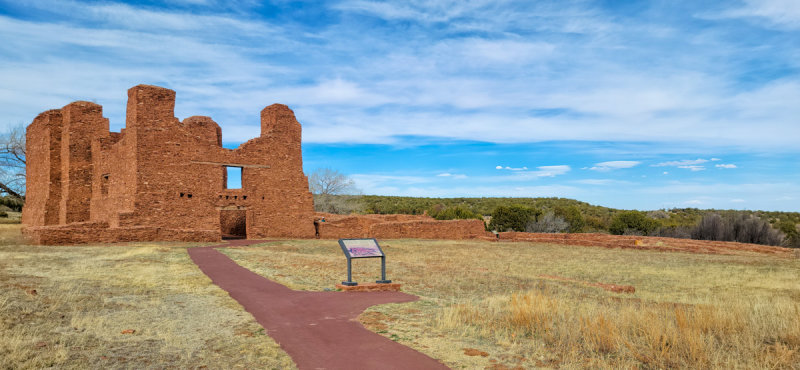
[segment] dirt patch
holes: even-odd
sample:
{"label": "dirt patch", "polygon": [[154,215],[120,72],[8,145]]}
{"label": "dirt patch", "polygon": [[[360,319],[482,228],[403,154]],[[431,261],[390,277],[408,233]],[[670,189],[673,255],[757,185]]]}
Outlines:
{"label": "dirt patch", "polygon": [[472,348],[464,348],[464,354],[468,356],[475,356],[488,357],[489,353],[487,352]]}
{"label": "dirt patch", "polygon": [[376,332],[384,331],[388,329],[388,325],[384,322],[389,321],[395,321],[396,319],[385,314],[380,312],[370,311],[361,314],[358,319],[366,328]]}

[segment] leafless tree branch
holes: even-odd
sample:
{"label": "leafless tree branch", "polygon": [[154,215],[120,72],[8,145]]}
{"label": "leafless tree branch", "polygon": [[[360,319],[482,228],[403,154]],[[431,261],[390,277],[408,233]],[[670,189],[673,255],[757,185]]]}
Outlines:
{"label": "leafless tree branch", "polygon": [[0,193],[4,193],[24,200],[26,185],[25,181],[26,175],[26,142],[25,129],[23,125],[19,125],[9,129],[0,135]]}

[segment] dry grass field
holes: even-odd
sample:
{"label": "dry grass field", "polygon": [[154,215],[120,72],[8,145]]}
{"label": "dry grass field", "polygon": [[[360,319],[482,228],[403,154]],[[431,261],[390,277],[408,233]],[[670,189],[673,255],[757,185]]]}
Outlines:
{"label": "dry grass field", "polygon": [[[367,328],[440,359],[453,368],[726,368],[800,368],[800,259],[793,256],[776,257],[745,252],[735,255],[713,255],[523,243],[500,243],[469,241],[382,240],[388,259],[388,278],[404,284],[404,291],[421,296],[420,302],[373,307],[360,317]],[[310,240],[267,243],[259,246],[225,249],[224,253],[251,270],[296,289],[323,290],[346,278],[346,262],[336,241]],[[365,283],[379,277],[379,259],[354,260],[354,279]],[[604,283],[635,286],[634,294],[612,293],[589,284]]]}
{"label": "dry grass field", "polygon": [[[418,302],[372,307],[360,317],[364,325],[380,334],[440,359],[453,368],[776,368],[800,368],[800,260],[794,256],[773,256],[744,252],[734,255],[713,255],[523,243],[458,241],[389,240],[381,242],[388,256],[388,278],[404,284],[404,290],[422,297]],[[291,360],[243,309],[216,286],[191,262],[185,250],[192,244],[146,243],[94,246],[49,247],[20,245],[19,225],[0,225],[0,368],[295,368]],[[346,262],[336,241],[303,239],[222,250],[247,268],[295,289],[327,290],[345,278]],[[354,279],[363,282],[378,279],[381,264],[375,258],[354,262]],[[635,286],[634,294],[615,293],[598,288],[594,283]]]}
{"label": "dry grass field", "polygon": [[20,245],[19,225],[1,224],[0,229],[0,369],[59,367],[64,368],[267,368],[286,369],[295,367],[291,360],[249,315],[223,291],[217,287],[192,263],[185,251],[189,244],[161,243],[104,246],[52,247]]}

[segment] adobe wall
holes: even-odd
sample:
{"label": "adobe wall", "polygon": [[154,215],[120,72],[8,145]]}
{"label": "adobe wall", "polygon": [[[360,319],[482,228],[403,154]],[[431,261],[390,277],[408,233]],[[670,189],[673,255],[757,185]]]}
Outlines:
{"label": "adobe wall", "polygon": [[643,236],[621,235],[613,235],[594,233],[538,233],[516,232],[502,232],[497,235],[499,241],[551,243],[556,244],[583,246],[592,246],[610,248],[660,250],[660,251],[714,254],[733,254],[741,252],[752,252],[766,254],[775,254],[780,255],[790,253],[788,248],[743,243],[699,240]]}
{"label": "adobe wall", "polygon": [[61,149],[61,192],[62,196],[59,206],[59,224],[67,224],[71,223],[89,221],[90,217],[90,206],[92,199],[93,166],[92,153],[92,141],[99,137],[109,135],[109,127],[108,120],[102,117],[102,107],[93,103],[82,101],[77,101],[69,104],[61,109],[62,116]]}
{"label": "adobe wall", "polygon": [[[314,238],[313,205],[306,176],[302,172],[301,128],[292,111],[284,105],[273,104],[261,111],[261,135],[234,149],[223,148],[220,128],[211,118],[196,116],[180,121],[174,116],[175,92],[161,87],[140,85],[128,90],[126,126],[120,133],[109,132],[108,120],[102,117],[102,106],[87,102],[74,102],[62,108],[41,113],[27,129],[28,171],[28,201],[23,213],[24,233],[38,243],[54,244],[140,240],[172,240],[219,241],[226,219],[222,210],[237,210],[236,215],[245,219],[248,238],[287,237]],[[226,189],[225,166],[242,167],[242,189]]]}
{"label": "adobe wall", "polygon": [[[28,160],[26,168],[27,178],[27,189],[25,209],[32,209],[36,211],[22,213],[22,222],[27,225],[54,225],[59,223],[59,218],[61,198],[61,127],[62,115],[60,110],[49,110],[38,115],[26,131],[26,151]],[[59,186],[50,186],[50,184],[59,184]]]}
{"label": "adobe wall", "polygon": [[437,220],[425,221],[409,221],[378,223],[370,227],[370,233],[371,237],[383,239],[413,238],[428,239],[437,239],[458,240],[491,237],[492,233],[486,231],[483,221],[475,219],[469,220],[449,220],[441,221]]}
{"label": "adobe wall", "polygon": [[427,216],[403,215],[353,215],[344,217],[335,215],[323,214],[317,214],[317,220],[325,216],[326,222],[318,222],[319,237],[323,239],[362,238],[396,239],[405,238],[436,239],[458,240],[467,239],[478,239],[495,240],[495,236],[491,233],[486,231],[484,224],[481,220],[453,220],[439,221]]}
{"label": "adobe wall", "polygon": [[[193,116],[181,121],[174,116],[175,91],[155,86],[139,85],[128,90],[126,127],[118,133],[109,131],[109,121],[102,116],[102,106],[82,100],[41,114],[27,127],[28,183],[27,203],[23,213],[24,234],[37,244],[54,244],[154,240],[183,241],[219,241],[222,235],[238,233],[244,228],[248,239],[277,237],[312,238],[316,236],[312,197],[302,168],[301,127],[290,108],[280,104],[273,104],[261,110],[261,134],[234,149],[223,148],[220,126],[209,117]],[[413,238],[446,239],[491,238],[480,220],[437,221],[427,216],[386,215],[339,216],[327,215],[330,222],[318,223],[319,238]],[[226,166],[242,168],[242,185],[240,189],[226,189]]]}

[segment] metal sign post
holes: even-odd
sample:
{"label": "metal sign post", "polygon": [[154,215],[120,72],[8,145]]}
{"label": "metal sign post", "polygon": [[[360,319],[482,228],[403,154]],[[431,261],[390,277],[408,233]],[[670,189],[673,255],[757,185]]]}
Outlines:
{"label": "metal sign post", "polygon": [[383,284],[391,283],[391,280],[386,280],[386,272],[385,255],[375,238],[368,239],[339,239],[338,242],[347,260],[347,281],[343,281],[341,285],[350,286],[357,286],[357,282],[352,281],[352,259],[357,258],[372,258],[381,257],[381,280],[377,280],[376,283]]}

